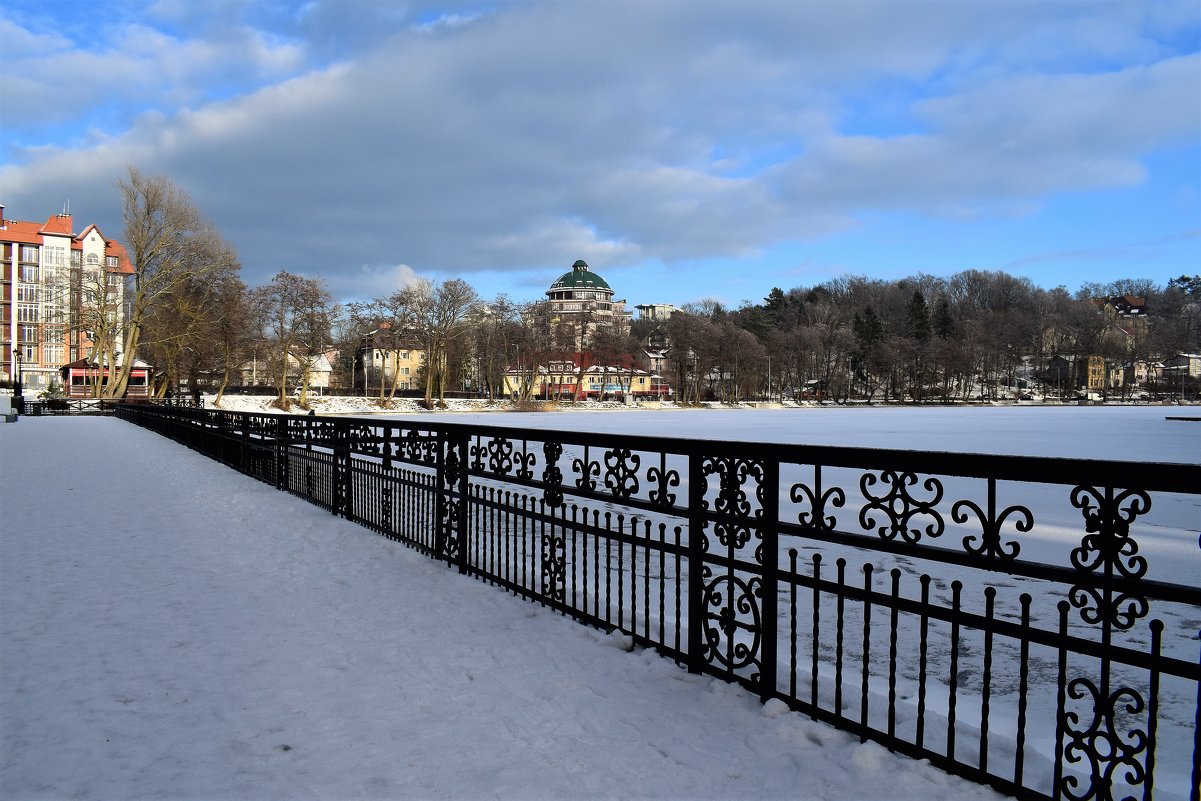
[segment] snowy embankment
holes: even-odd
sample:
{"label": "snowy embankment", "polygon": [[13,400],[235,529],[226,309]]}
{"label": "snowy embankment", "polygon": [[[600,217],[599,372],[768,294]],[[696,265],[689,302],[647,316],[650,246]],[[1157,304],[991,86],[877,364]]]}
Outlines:
{"label": "snowy embankment", "polygon": [[626,644],[456,573],[407,549],[144,431],[110,418],[25,418],[0,430],[0,747],[0,798],[176,799],[675,798],[916,799],[997,797],[989,791],[769,704],[723,682],[692,675],[650,652],[626,652]]}

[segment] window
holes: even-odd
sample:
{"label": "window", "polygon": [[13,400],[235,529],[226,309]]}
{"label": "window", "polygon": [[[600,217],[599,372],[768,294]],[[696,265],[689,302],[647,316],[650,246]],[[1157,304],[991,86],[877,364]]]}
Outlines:
{"label": "window", "polygon": [[23,282],[32,283],[37,283],[39,279],[39,266],[35,263],[25,263],[20,266],[20,273],[19,280]]}
{"label": "window", "polygon": [[18,285],[17,294],[17,298],[18,302],[33,303],[38,303],[40,300],[40,288],[36,286],[24,285]]}
{"label": "window", "polygon": [[36,343],[38,340],[38,325],[20,325],[18,328],[18,341],[21,343]]}
{"label": "window", "polygon": [[35,304],[18,304],[17,309],[17,318],[18,322],[29,322],[34,323],[39,322],[39,307]]}
{"label": "window", "polygon": [[71,257],[70,259],[72,267],[77,267],[81,266],[82,260],[82,252],[74,250],[71,253]]}
{"label": "window", "polygon": [[107,256],[106,259],[106,265],[109,267],[115,268],[119,266],[117,257],[113,256]]}
{"label": "window", "polygon": [[410,374],[410,368],[408,367],[402,367],[400,371],[401,375],[406,375],[406,376]]}
{"label": "window", "polygon": [[62,343],[64,340],[65,332],[63,326],[46,326],[44,331],[45,337],[45,341],[48,343]]}
{"label": "window", "polygon": [[20,261],[23,262],[37,263],[39,260],[39,247],[32,245],[21,245],[20,252]]}
{"label": "window", "polygon": [[45,359],[43,363],[56,366],[63,364],[64,349],[63,345],[47,345],[44,349]]}
{"label": "window", "polygon": [[26,364],[33,364],[37,363],[37,349],[36,345],[30,344],[20,345],[19,352],[21,361]]}

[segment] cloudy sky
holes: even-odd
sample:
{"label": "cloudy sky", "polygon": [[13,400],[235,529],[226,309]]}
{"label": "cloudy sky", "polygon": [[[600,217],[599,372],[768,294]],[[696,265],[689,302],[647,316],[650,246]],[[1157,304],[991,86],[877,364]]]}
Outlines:
{"label": "cloudy sky", "polygon": [[884,279],[976,269],[1007,271],[1048,287],[1128,277],[1158,281],[1201,269],[1201,2],[1006,2],[605,0],[434,2],[375,0],[5,0],[0,6],[0,199],[9,218],[42,220],[69,204],[78,228],[95,221],[109,238],[122,238],[117,183],[130,164],[178,183],[236,247],[251,285],[283,269],[323,278],[341,299],[382,295],[415,276],[465,278],[483,294],[532,300],[581,257],[632,303],[682,303],[710,296],[730,304],[849,273]]}

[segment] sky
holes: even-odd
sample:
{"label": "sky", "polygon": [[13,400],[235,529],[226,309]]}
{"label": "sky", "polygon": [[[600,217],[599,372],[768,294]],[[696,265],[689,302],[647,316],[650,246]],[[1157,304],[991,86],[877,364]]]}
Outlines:
{"label": "sky", "polygon": [[533,300],[582,257],[630,304],[759,301],[774,287],[812,286],[846,274],[890,280],[920,273],[945,276],[967,269],[1004,271],[1048,288],[1128,278],[1169,279],[1201,267],[1201,3],[865,0],[842,2],[581,1],[189,0],[6,0],[0,7],[4,65],[0,79],[0,200],[9,219],[42,220],[69,207],[79,229],[94,221],[110,239],[123,233],[117,184],[131,166],[175,181],[236,248],[252,286],[283,270],[321,278],[341,300],[380,297],[416,278],[464,278],[484,296]]}

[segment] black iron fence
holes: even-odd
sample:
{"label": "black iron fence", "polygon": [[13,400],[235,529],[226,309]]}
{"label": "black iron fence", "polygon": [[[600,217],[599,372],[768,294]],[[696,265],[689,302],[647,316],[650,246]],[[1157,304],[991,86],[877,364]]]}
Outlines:
{"label": "black iron fence", "polygon": [[78,399],[56,398],[32,400],[18,398],[18,403],[14,404],[17,412],[27,416],[71,415],[111,415],[115,412],[118,401],[107,399]]}
{"label": "black iron fence", "polygon": [[664,439],[399,420],[305,417],[124,405],[118,415],[499,586],[592,625],[618,630],[695,671],[715,675],[889,748],[1022,798],[1198,798],[1201,775],[1201,466],[1091,461]]}
{"label": "black iron fence", "polygon": [[[91,415],[114,415],[118,405],[126,401],[110,399],[86,399],[54,398],[30,400],[17,396],[14,400],[14,407],[18,414],[29,416]],[[141,399],[135,402],[178,408],[199,408],[203,406],[203,402],[188,396],[176,396],[171,398]]]}

